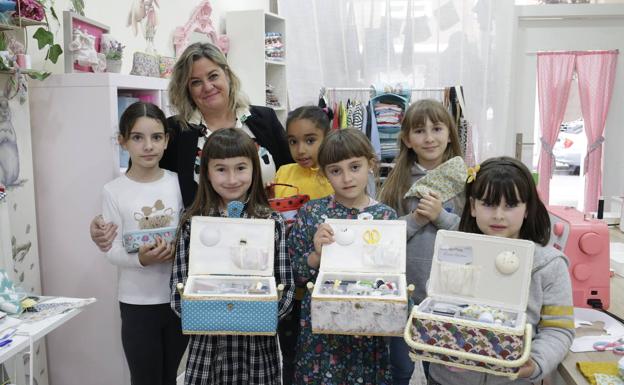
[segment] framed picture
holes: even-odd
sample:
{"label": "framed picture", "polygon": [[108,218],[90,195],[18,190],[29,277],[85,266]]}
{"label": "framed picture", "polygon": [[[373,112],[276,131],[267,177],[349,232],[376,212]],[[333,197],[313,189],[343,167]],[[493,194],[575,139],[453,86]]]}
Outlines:
{"label": "framed picture", "polygon": [[101,49],[101,41],[102,35],[109,32],[110,28],[105,25],[70,11],[63,11],[63,18],[64,40],[65,66],[65,73],[82,72],[103,72],[106,61],[104,55],[100,53]]}

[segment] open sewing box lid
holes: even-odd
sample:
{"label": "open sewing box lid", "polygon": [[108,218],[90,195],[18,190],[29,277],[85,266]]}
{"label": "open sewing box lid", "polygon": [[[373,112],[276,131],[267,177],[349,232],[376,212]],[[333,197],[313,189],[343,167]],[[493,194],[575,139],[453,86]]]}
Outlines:
{"label": "open sewing box lid", "polygon": [[[531,241],[444,230],[438,230],[435,242],[433,260],[427,290],[429,297],[445,300],[464,300],[468,303],[478,303],[522,312],[526,311],[530,285],[535,244]],[[444,286],[443,279],[453,283],[455,287],[462,286],[462,290],[469,285],[465,282],[457,284],[467,277],[454,268],[463,264],[476,268],[478,272],[473,281],[473,295],[450,292]],[[441,269],[449,268],[453,271],[445,270],[445,274],[440,274]]]}
{"label": "open sewing box lid", "polygon": [[[274,230],[275,224],[273,219],[232,218],[195,216],[192,218],[189,251],[189,266],[188,271],[189,275],[207,275],[274,276],[274,253],[275,235]],[[255,253],[261,251],[266,255],[266,261],[261,269],[244,269],[237,266],[233,260],[240,257],[241,242],[249,253]]]}
{"label": "open sewing box lid", "polygon": [[[406,270],[406,222],[401,220],[344,219],[328,219],[324,221],[333,228],[335,242],[323,246],[320,266],[320,270],[335,272],[373,273],[378,272],[404,274]],[[374,254],[367,258],[366,248]]]}

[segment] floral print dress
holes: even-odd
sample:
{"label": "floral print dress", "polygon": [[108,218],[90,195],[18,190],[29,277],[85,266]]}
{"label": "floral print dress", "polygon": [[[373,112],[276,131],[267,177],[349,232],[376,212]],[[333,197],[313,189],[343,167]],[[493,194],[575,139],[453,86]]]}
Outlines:
{"label": "floral print dress", "polygon": [[[388,345],[383,337],[359,337],[344,335],[313,334],[311,329],[310,294],[307,290],[301,306],[301,328],[297,349],[294,384],[336,385],[388,385],[392,383],[390,370]],[[324,218],[357,219],[362,212],[370,213],[374,219],[396,219],[396,212],[386,205],[376,202],[363,209],[348,208],[337,202],[332,195],[318,200],[310,201],[300,209],[288,239],[287,244],[295,279],[306,279],[314,282],[318,272],[307,265],[307,257],[314,249],[313,238],[319,224],[324,222]]]}

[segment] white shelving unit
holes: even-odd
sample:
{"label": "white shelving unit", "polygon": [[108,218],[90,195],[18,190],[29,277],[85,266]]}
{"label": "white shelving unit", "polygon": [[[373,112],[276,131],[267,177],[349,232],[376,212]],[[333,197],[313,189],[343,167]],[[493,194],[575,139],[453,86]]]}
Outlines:
{"label": "white shelving unit", "polygon": [[43,82],[30,82],[30,103],[36,204],[37,210],[42,285],[45,295],[60,295],[76,297],[94,297],[99,299],[72,329],[64,328],[47,337],[50,383],[65,384],[75,383],[76,379],[88,379],[97,374],[97,384],[129,384],[130,380],[121,343],[119,307],[117,296],[117,271],[91,241],[89,235],[89,223],[95,215],[101,213],[101,192],[103,185],[119,175],[119,146],[116,140],[118,129],[118,96],[128,93],[149,99],[162,107],[166,107],[166,92],[168,80],[128,75],[105,73],[72,73],[51,76]]}
{"label": "white shelving unit", "polygon": [[[236,74],[240,77],[243,91],[248,95],[252,104],[266,106],[266,83],[272,85],[281,105],[280,107],[272,107],[276,112],[279,119],[284,123],[288,112],[287,103],[287,88],[286,77],[288,50],[287,40],[285,34],[285,19],[277,15],[260,10],[230,11],[226,16],[226,25],[227,35],[230,40],[230,49],[228,53],[228,63]],[[286,53],[283,61],[271,60],[265,57],[265,35],[268,31],[281,33]]]}

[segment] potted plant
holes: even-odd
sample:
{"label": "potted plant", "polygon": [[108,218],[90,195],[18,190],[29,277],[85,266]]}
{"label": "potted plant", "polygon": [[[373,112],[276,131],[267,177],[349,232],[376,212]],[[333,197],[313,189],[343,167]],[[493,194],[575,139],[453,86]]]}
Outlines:
{"label": "potted plant", "polygon": [[112,72],[119,73],[121,70],[122,59],[124,46],[117,40],[108,34],[104,34],[102,37],[101,48],[101,52],[105,55],[107,63],[107,72]]}

